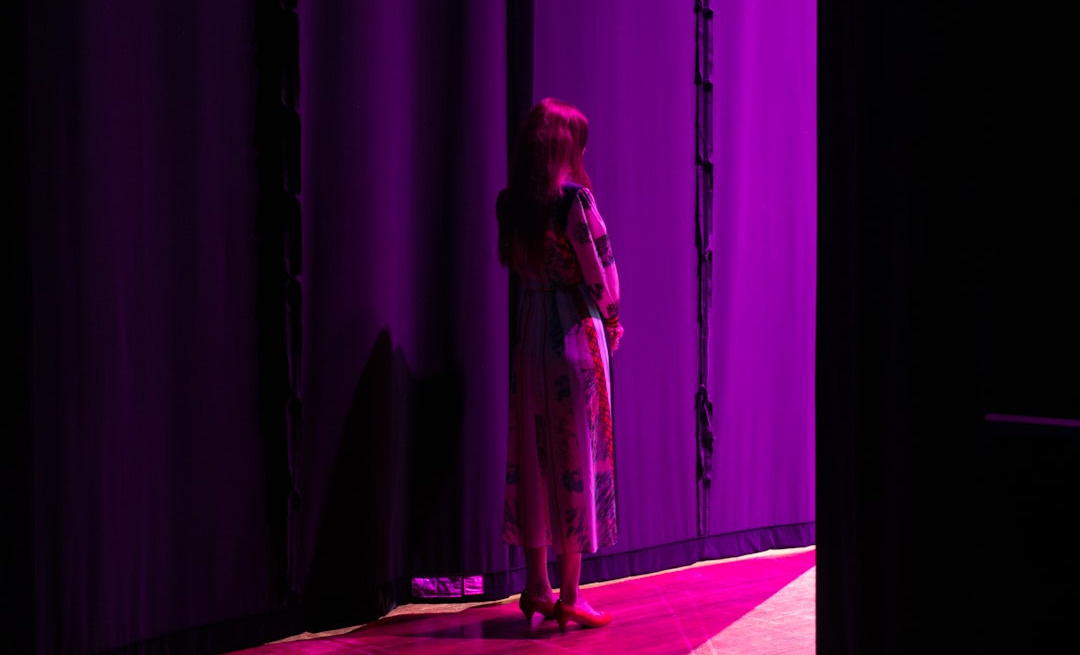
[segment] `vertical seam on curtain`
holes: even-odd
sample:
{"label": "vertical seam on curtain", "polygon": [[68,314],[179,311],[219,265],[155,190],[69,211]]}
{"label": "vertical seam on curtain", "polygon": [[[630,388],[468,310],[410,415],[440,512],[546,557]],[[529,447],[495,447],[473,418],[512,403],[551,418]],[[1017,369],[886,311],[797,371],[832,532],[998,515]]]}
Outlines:
{"label": "vertical seam on curtain", "polygon": [[695,23],[696,149],[696,198],[695,209],[699,288],[698,310],[699,328],[699,384],[695,401],[696,425],[698,536],[707,535],[714,437],[712,426],[712,404],[708,390],[709,375],[709,316],[712,298],[712,252],[711,248],[713,197],[712,126],[713,91],[712,70],[713,57],[712,30],[713,11],[708,0],[696,0],[694,9],[696,17]]}
{"label": "vertical seam on curtain", "polygon": [[257,320],[259,433],[263,441],[267,482],[267,510],[275,559],[279,603],[287,605],[295,601],[296,593],[293,583],[297,520],[300,496],[296,481],[296,456],[301,436],[302,401],[301,386],[302,315],[301,256],[300,161],[299,74],[299,27],[295,0],[259,0],[255,10],[255,57],[258,79],[256,91],[254,145],[256,153],[258,203],[255,220],[256,254],[258,270],[256,313]]}

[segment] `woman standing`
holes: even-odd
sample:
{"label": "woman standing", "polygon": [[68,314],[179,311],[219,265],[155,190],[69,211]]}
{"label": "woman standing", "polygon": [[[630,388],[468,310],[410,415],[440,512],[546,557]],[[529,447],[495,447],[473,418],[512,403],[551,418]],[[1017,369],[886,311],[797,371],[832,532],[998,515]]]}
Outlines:
{"label": "woman standing", "polygon": [[[607,229],[597,209],[583,161],[589,123],[577,107],[549,97],[535,104],[522,125],[511,157],[508,186],[497,199],[500,261],[519,280],[512,349],[508,457],[503,539],[525,549],[526,583],[519,605],[530,624],[534,612],[557,620],[562,631],[571,620],[587,628],[608,625],[612,615],[593,609],[579,591],[581,555],[615,543],[617,536],[609,357],[618,347],[622,332],[618,319],[619,282]],[[556,602],[548,576],[547,555],[549,546],[556,552],[560,576],[560,596]]]}

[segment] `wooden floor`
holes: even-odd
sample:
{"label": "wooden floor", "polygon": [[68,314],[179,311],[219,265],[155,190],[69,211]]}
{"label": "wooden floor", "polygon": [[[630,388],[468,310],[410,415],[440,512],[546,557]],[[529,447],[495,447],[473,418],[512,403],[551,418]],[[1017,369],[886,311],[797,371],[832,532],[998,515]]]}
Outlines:
{"label": "wooden floor", "polygon": [[246,655],[299,655],[341,653],[371,654],[394,653],[638,653],[647,654],[752,653],[756,655],[806,654],[815,653],[815,594],[816,550],[809,548],[769,551],[745,557],[699,563],[686,568],[585,586],[584,594],[595,607],[612,612],[615,620],[605,628],[587,631],[571,623],[564,635],[554,621],[526,623],[517,606],[517,595],[495,603],[404,605],[374,623],[325,633],[300,635],[236,653]]}

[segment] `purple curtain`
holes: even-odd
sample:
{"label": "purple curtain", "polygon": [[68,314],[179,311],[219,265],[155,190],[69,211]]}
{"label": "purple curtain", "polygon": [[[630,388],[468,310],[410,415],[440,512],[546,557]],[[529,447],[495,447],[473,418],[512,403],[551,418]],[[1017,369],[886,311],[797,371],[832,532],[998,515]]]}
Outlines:
{"label": "purple curtain", "polygon": [[406,597],[411,577],[458,576],[507,571],[507,550],[501,541],[508,369],[507,276],[497,262],[494,199],[506,176],[506,18],[504,1],[485,2],[307,3],[300,7],[302,76],[303,206],[305,262],[305,419],[299,483],[305,496],[299,524],[312,546],[301,551],[294,574],[299,585],[308,580],[314,625],[331,624],[349,604],[369,605],[373,589],[381,600],[370,610],[385,611]]}
{"label": "purple curtain", "polygon": [[[695,400],[699,381],[698,250],[695,241],[695,15],[690,6],[682,13],[661,2],[637,2],[632,13],[613,3],[544,2],[536,5],[534,97],[555,96],[579,105],[590,119],[590,140],[586,156],[599,206],[610,228],[623,288],[624,344],[613,363],[620,543],[586,561],[583,577],[605,579],[717,557],[814,542],[814,323],[816,248],[815,25],[814,2],[792,0],[776,15],[746,3],[725,3],[712,19],[714,103],[712,152],[714,163],[712,327],[708,334],[708,389],[714,408],[711,489],[698,506],[696,481]],[[704,513],[706,531],[698,535],[698,511]]]}
{"label": "purple curtain", "polygon": [[[713,329],[710,335],[710,376],[715,440],[709,525],[711,535],[750,531],[754,550],[772,546],[771,539],[813,543],[815,511],[814,442],[814,405],[816,269],[816,63],[815,2],[805,0],[788,0],[766,7],[753,2],[721,3],[716,14],[714,157],[716,162]],[[758,528],[790,526],[774,535],[753,534]]]}
{"label": "purple curtain", "polygon": [[277,574],[267,512],[265,451],[259,432],[254,216],[256,185],[252,147],[254,107],[253,7],[248,3],[36,2],[26,6],[26,111],[28,244],[31,281],[30,363],[35,651],[42,653],[102,652],[186,629],[271,611],[278,603]]}

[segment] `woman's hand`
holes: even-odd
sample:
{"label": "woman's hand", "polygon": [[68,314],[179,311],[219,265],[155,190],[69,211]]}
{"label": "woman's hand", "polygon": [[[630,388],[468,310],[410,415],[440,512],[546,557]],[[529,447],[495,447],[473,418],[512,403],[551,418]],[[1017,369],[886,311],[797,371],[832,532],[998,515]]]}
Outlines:
{"label": "woman's hand", "polygon": [[624,333],[622,326],[617,322],[610,324],[605,324],[605,330],[609,351],[613,353],[618,349],[622,337]]}

